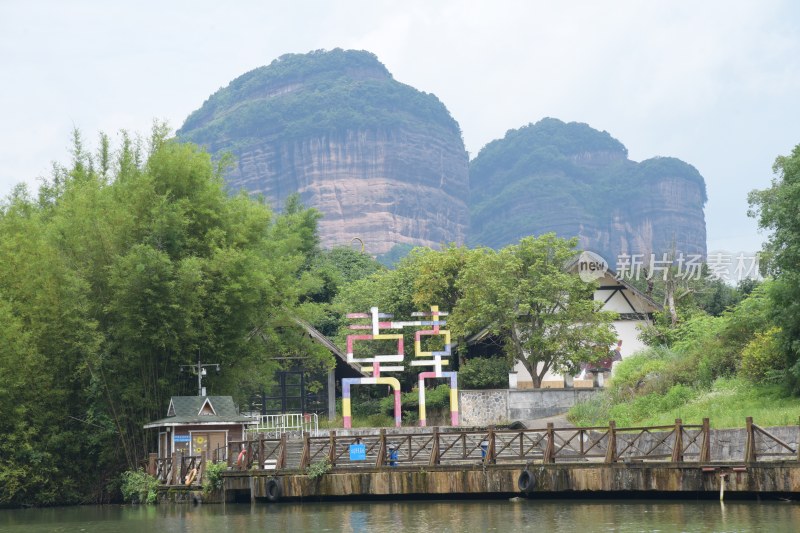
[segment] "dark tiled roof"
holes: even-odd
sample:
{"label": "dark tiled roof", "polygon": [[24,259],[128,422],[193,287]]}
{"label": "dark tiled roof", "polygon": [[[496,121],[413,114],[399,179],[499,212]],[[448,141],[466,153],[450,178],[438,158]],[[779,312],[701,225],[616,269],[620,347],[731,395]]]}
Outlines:
{"label": "dark tiled roof", "polygon": [[[169,411],[174,411],[174,415],[158,420],[148,423],[143,427],[147,428],[178,424],[228,424],[253,422],[253,420],[238,413],[238,410],[230,396],[175,396],[171,398]],[[199,414],[207,400],[216,414]]]}

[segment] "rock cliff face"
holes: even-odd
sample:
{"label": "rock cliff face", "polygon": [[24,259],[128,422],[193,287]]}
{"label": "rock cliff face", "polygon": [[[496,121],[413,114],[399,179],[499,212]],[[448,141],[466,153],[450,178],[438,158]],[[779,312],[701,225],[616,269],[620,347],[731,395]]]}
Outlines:
{"label": "rock cliff face", "polygon": [[497,248],[515,242],[523,236],[553,231],[564,237],[578,237],[580,248],[600,253],[614,269],[619,254],[656,254],[659,259],[663,253],[706,255],[706,234],[703,208],[706,200],[705,182],[694,167],[674,158],[654,158],[638,163],[629,160],[624,146],[608,134],[577,123],[566,124],[555,119],[545,119],[536,124],[508,132],[505,138],[488,144],[471,163],[471,224],[469,242]]}
{"label": "rock cliff face", "polygon": [[433,246],[449,242],[464,243],[468,224],[468,161],[458,125],[438,99],[395,81],[374,55],[364,52],[337,50],[284,56],[269,65],[243,75],[210,97],[199,110],[193,113],[178,132],[178,138],[206,145],[212,153],[231,152],[237,162],[226,177],[231,189],[261,194],[278,208],[290,194],[299,193],[303,203],[322,212],[319,230],[323,246],[346,244],[359,237],[370,254],[385,253],[398,244]]}
{"label": "rock cliff face", "polygon": [[469,164],[458,125],[438,98],[397,82],[372,53],[338,50],[286,55],[236,79],[210,97],[200,108],[189,116],[177,137],[204,145],[214,154],[231,151],[236,162],[226,177],[231,189],[262,195],[278,209],[288,196],[298,192],[304,204],[322,211],[319,232],[323,246],[347,245],[356,237],[363,241],[368,253],[395,255],[411,245],[434,246],[452,242],[501,248],[525,236],[553,231],[564,237],[579,237],[579,247],[601,254],[613,268],[619,254],[706,254],[706,236],[703,209],[706,199],[704,179],[692,166],[673,158],[654,158],[638,163],[629,160],[624,145],[609,135],[582,124],[549,119],[507,133],[503,139],[490,142]]}

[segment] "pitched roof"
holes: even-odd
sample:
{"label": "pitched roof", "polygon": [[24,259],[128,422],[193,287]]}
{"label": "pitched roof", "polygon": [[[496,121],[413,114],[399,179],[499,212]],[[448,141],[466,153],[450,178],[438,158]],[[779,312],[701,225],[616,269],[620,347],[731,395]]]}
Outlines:
{"label": "pitched roof", "polygon": [[[606,265],[604,270],[604,274],[608,275],[625,288],[652,306],[659,311],[663,310],[663,306],[655,301],[651,296],[643,292],[631,283],[618,275],[615,271]],[[605,263],[604,259],[598,255],[592,252],[584,252],[581,254],[577,255],[565,264],[565,270],[568,271],[576,272],[578,265],[581,260],[582,255],[587,254]]]}
{"label": "pitched roof", "polygon": [[199,425],[220,424],[251,423],[255,420],[240,414],[231,396],[172,396],[167,412],[167,417],[144,425],[145,429],[154,427],[195,424]]}
{"label": "pitched roof", "polygon": [[345,377],[365,377],[368,375],[361,371],[360,367],[347,361],[346,354],[340,349],[328,338],[306,321],[297,317],[293,317],[294,322],[303,328],[312,339],[326,348],[336,356],[336,374]]}

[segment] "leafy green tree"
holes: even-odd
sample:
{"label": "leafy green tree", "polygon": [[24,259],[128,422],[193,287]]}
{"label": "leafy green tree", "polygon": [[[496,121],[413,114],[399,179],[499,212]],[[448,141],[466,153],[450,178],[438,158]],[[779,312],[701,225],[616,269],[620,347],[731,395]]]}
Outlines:
{"label": "leafy green tree", "polygon": [[309,266],[317,251],[316,211],[304,208],[293,198],[279,217],[266,204],[243,195],[229,197],[222,178],[223,168],[197,147],[170,141],[165,126],[157,124],[147,142],[124,133],[119,149],[112,151],[103,135],[96,155],[85,151],[79,132],[74,133],[71,165],[55,165],[53,177],[41,187],[36,201],[21,187],[0,205],[0,322],[4,325],[0,354],[0,471],[0,504],[46,504],[104,500],[109,495],[108,481],[124,470],[132,470],[152,447],[154,437],[143,430],[143,423],[163,416],[170,394],[195,394],[194,383],[180,376],[178,366],[196,362],[198,354],[222,365],[223,372],[205,382],[211,394],[230,394],[239,400],[270,382],[280,356],[303,361],[306,368],[328,369],[333,363],[331,355],[311,341],[294,322],[300,303],[321,285]]}
{"label": "leafy green tree", "polygon": [[764,245],[761,264],[767,274],[772,275],[775,279],[769,290],[769,295],[772,302],[776,325],[781,329],[779,337],[790,366],[787,376],[788,385],[796,393],[800,393],[800,218],[797,214],[800,210],[800,145],[797,145],[789,156],[781,156],[776,159],[773,169],[775,175],[769,188],[750,192],[748,199],[750,206],[749,215],[757,219],[760,227],[772,231],[771,235]]}
{"label": "leafy green tree", "polygon": [[379,263],[368,255],[357,251],[349,247],[340,246],[327,250],[319,250],[312,260],[310,267],[310,273],[319,284],[307,294],[302,306],[302,315],[320,331],[327,336],[334,336],[341,326],[345,324],[344,314],[330,304],[345,286],[384,269]]}
{"label": "leafy green tree", "polygon": [[616,337],[611,324],[615,314],[600,311],[601,303],[593,300],[594,285],[565,270],[566,265],[575,255],[576,240],[563,240],[551,233],[536,237],[528,237],[497,252],[483,248],[472,257],[465,267],[456,285],[463,293],[452,316],[453,329],[460,335],[479,332],[484,329],[503,340],[510,356],[523,364],[532,377],[534,387],[538,388],[547,371],[575,373],[582,362],[592,362],[606,357]]}

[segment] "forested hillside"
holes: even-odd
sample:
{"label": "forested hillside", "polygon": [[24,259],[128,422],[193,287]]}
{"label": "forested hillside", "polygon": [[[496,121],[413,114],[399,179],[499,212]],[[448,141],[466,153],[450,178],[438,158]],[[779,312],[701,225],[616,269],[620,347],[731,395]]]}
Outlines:
{"label": "forested hillside", "polygon": [[628,159],[625,146],[610,135],[580,123],[567,123],[551,118],[508,132],[504,138],[487,144],[470,164],[470,225],[469,242],[497,248],[513,242],[524,236],[552,231],[563,237],[579,237],[580,247],[600,254],[613,266],[619,253],[661,254],[667,252],[706,256],[706,235],[703,208],[707,199],[704,179],[694,167],[675,158],[657,157],[637,163]]}

